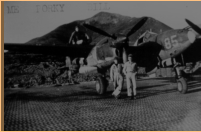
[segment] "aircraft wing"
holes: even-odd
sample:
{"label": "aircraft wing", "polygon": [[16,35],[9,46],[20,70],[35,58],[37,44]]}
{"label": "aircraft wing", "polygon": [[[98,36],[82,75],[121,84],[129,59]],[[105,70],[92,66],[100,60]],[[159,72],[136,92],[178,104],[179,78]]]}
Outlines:
{"label": "aircraft wing", "polygon": [[155,42],[147,42],[145,43],[144,43],[139,46],[129,46],[127,52],[128,54],[132,54],[133,56],[134,61],[136,62],[138,66],[142,67],[146,67],[146,72],[148,72],[152,70],[157,66],[159,61],[158,60],[160,50],[161,52],[162,46]]}
{"label": "aircraft wing", "polygon": [[28,54],[26,53],[41,54],[58,55],[68,56],[75,57],[87,57],[90,52],[94,46],[88,45],[73,45],[53,46],[42,45],[38,46],[36,45],[20,44],[4,43],[4,50],[8,50],[10,52],[14,52]]}

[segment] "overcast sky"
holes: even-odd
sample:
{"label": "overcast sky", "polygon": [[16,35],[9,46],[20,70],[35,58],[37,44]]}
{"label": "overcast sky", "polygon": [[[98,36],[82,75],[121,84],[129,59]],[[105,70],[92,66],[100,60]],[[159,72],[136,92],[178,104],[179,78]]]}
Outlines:
{"label": "overcast sky", "polygon": [[101,11],[115,13],[128,16],[135,17],[149,16],[154,18],[164,23],[173,28],[183,28],[187,26],[184,20],[186,18],[197,24],[201,24],[201,1],[186,1],[182,2],[170,1],[166,2],[164,1],[160,2],[156,1],[155,2],[143,1],[111,2],[107,1],[95,2],[75,2],[61,1],[59,2],[4,2],[4,42],[23,43],[28,41],[36,37],[39,37],[53,30],[62,24],[66,24],[75,20],[80,20],[85,19],[91,17],[97,13]]}

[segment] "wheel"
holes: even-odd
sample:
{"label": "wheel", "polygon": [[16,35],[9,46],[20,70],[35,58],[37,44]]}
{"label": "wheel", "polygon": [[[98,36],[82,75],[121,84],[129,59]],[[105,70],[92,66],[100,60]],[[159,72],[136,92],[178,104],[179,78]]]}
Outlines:
{"label": "wheel", "polygon": [[183,78],[178,79],[177,82],[177,87],[179,92],[183,94],[185,94],[186,93],[188,89],[186,80],[184,79],[186,78],[181,77]]}
{"label": "wheel", "polygon": [[100,75],[97,79],[96,84],[96,90],[98,94],[102,95],[106,93],[107,87],[107,83],[106,79],[101,76]]}

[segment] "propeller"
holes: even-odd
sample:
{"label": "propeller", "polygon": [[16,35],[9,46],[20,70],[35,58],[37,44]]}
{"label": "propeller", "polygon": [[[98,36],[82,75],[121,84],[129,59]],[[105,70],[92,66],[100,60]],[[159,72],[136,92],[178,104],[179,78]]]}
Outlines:
{"label": "propeller", "polygon": [[[104,31],[100,29],[93,26],[87,24],[83,24],[85,27],[91,30],[100,34],[114,39],[115,40],[118,38],[114,35],[115,34],[111,35]],[[144,25],[148,18],[149,17],[144,17],[130,30],[126,36],[126,39],[128,39],[128,37],[137,31]]]}
{"label": "propeller", "polygon": [[127,48],[129,46],[129,42],[128,39],[129,41],[129,36],[130,36],[140,29],[145,23],[147,21],[148,17],[144,17],[140,20],[139,21],[136,25],[135,23],[135,26],[127,33],[126,37],[122,37],[121,40],[120,38],[118,42],[117,40],[115,46],[118,47],[122,48],[123,47]]}
{"label": "propeller", "polygon": [[189,20],[187,19],[184,20],[195,30],[195,31],[201,35],[201,28],[196,25]]}
{"label": "propeller", "polygon": [[100,29],[93,26],[87,24],[83,24],[85,27],[93,31],[105,36],[115,39],[116,39],[118,38],[114,35],[111,35],[104,31]]}
{"label": "propeller", "polygon": [[126,37],[128,38],[128,37],[137,31],[144,25],[148,18],[149,17],[145,17],[141,19],[129,32]]}

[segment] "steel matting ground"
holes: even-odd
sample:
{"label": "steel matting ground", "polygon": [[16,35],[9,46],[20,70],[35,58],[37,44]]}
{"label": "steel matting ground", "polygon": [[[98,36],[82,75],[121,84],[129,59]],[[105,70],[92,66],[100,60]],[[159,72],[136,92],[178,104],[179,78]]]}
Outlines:
{"label": "steel matting ground", "polygon": [[32,131],[55,131],[66,130],[64,131],[85,130],[93,131],[100,130],[132,130],[136,131],[141,130],[186,130],[201,130],[201,80],[198,79],[188,82],[189,88],[189,92],[186,94],[181,94],[177,91],[175,83],[170,83],[170,80],[166,79],[149,79],[145,80],[138,80],[137,84],[138,98],[137,100],[128,100],[126,94],[126,86],[124,86],[121,99],[116,100],[111,96],[112,88],[112,84],[109,85],[107,95],[101,96],[96,94],[95,89],[95,82],[82,83],[78,85],[73,85],[58,87],[41,87],[26,89],[13,89],[5,90],[4,95],[4,130],[15,131],[21,130]]}

